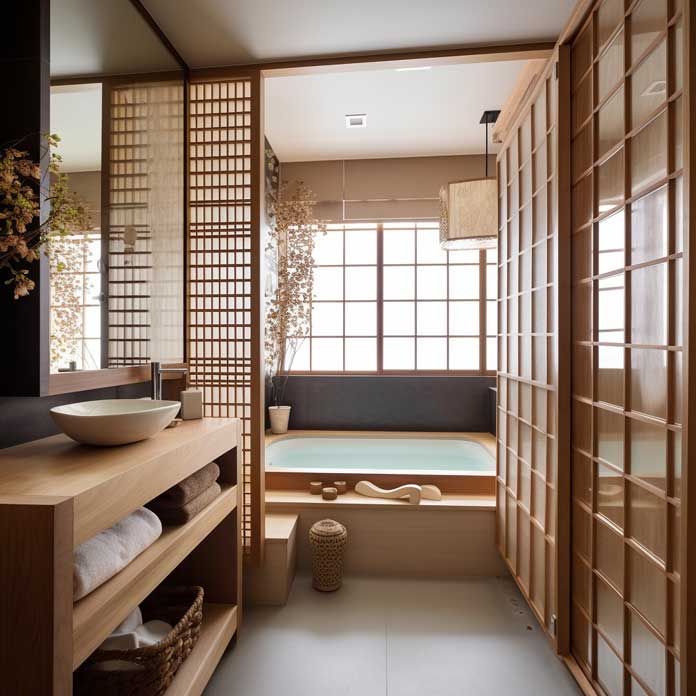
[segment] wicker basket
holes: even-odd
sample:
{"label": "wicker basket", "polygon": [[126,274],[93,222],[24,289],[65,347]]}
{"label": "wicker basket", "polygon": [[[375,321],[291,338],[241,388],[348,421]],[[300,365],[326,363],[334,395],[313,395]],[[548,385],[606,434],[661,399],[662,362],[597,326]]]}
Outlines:
{"label": "wicker basket", "polygon": [[347,542],[347,531],[345,526],[331,519],[325,519],[315,523],[310,529],[309,537],[312,554],[313,587],[317,590],[325,592],[335,591],[341,587],[342,583],[344,550]]}
{"label": "wicker basket", "polygon": [[[200,633],[204,592],[200,586],[189,587],[163,588],[146,599],[141,605],[144,621],[159,619],[171,624],[173,628],[166,638],[155,645],[131,650],[96,650],[75,674],[75,693],[81,696],[160,696],[165,693],[180,666],[190,653],[197,641]],[[102,662],[115,660],[135,663],[140,669],[124,671],[110,671],[97,668]]]}

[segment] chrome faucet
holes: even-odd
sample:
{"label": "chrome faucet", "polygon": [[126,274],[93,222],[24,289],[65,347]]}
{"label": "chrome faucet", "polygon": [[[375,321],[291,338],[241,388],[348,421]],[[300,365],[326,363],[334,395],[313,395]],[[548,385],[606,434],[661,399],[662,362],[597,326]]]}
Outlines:
{"label": "chrome faucet", "polygon": [[167,373],[187,374],[188,370],[187,368],[162,368],[160,361],[153,361],[151,364],[151,375],[152,387],[151,396],[153,400],[160,400],[162,397],[162,374]]}

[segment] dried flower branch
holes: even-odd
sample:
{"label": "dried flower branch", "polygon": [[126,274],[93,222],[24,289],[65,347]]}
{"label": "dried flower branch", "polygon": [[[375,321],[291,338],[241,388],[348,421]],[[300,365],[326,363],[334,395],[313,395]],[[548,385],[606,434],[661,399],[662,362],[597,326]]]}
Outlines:
{"label": "dried flower branch", "polygon": [[[312,191],[302,182],[298,182],[292,189],[292,195],[287,195],[290,188],[286,183],[281,186],[278,201],[274,203],[272,212],[274,221],[269,233],[266,251],[269,262],[269,271],[276,284],[267,294],[266,303],[265,348],[267,371],[273,387],[273,399],[276,405],[282,400],[287,382],[287,373],[291,368],[295,357],[310,329],[314,273],[313,257],[316,234],[326,234],[326,224],[314,218],[315,200]],[[280,375],[285,376],[279,385],[275,378]]]}
{"label": "dried flower branch", "polygon": [[[42,188],[40,165],[30,159],[26,151],[10,145],[0,152],[0,269],[6,269],[10,276],[4,283],[13,287],[14,299],[28,295],[35,285],[26,266],[39,258],[40,250],[50,255],[50,242],[71,232],[89,228],[89,218],[87,209],[78,196],[69,190],[66,174],[60,172],[61,157],[54,150],[60,141],[58,136],[50,135],[47,139],[50,152],[49,173],[51,180],[49,188]],[[34,225],[40,215],[41,200],[48,200],[51,212],[43,223]]]}

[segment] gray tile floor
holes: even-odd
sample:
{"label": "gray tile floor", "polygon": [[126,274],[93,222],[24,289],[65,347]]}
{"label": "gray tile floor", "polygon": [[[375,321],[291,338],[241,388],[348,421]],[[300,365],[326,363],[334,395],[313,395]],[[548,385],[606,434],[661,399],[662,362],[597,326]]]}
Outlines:
{"label": "gray tile floor", "polygon": [[569,674],[553,654],[511,578],[474,579],[463,581],[429,581],[365,578],[347,578],[341,591],[325,595],[311,590],[309,577],[297,576],[287,606],[280,608],[254,608],[247,610],[238,643],[223,658],[206,691],[206,696],[356,696],[510,696],[559,696],[580,694]]}

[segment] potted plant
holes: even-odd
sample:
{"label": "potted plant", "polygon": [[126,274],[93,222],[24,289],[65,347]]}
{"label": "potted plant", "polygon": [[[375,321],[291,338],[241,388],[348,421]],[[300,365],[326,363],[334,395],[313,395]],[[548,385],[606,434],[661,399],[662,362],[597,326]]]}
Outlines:
{"label": "potted plant", "polygon": [[[89,223],[89,216],[86,208],[78,196],[69,190],[67,176],[60,172],[61,157],[53,151],[60,141],[57,135],[49,135],[46,142],[50,152],[49,170],[50,187],[42,187],[40,164],[29,159],[28,152],[21,149],[21,140],[0,149],[0,270],[10,276],[3,283],[12,287],[15,300],[27,295],[35,288],[35,283],[29,276],[28,264],[38,259],[41,251],[50,258],[52,242],[76,230],[85,230]],[[35,224],[41,213],[41,205],[44,200],[49,203],[50,211],[43,222]]]}
{"label": "potted plant", "polygon": [[316,234],[326,234],[326,225],[314,218],[315,201],[311,190],[301,182],[290,187],[284,184],[280,189],[280,194],[272,206],[272,215],[266,250],[269,282],[267,288],[265,336],[265,349],[267,372],[272,404],[268,408],[272,433],[287,433],[291,406],[283,403],[289,372],[299,349],[309,333],[313,290],[313,256]]}

